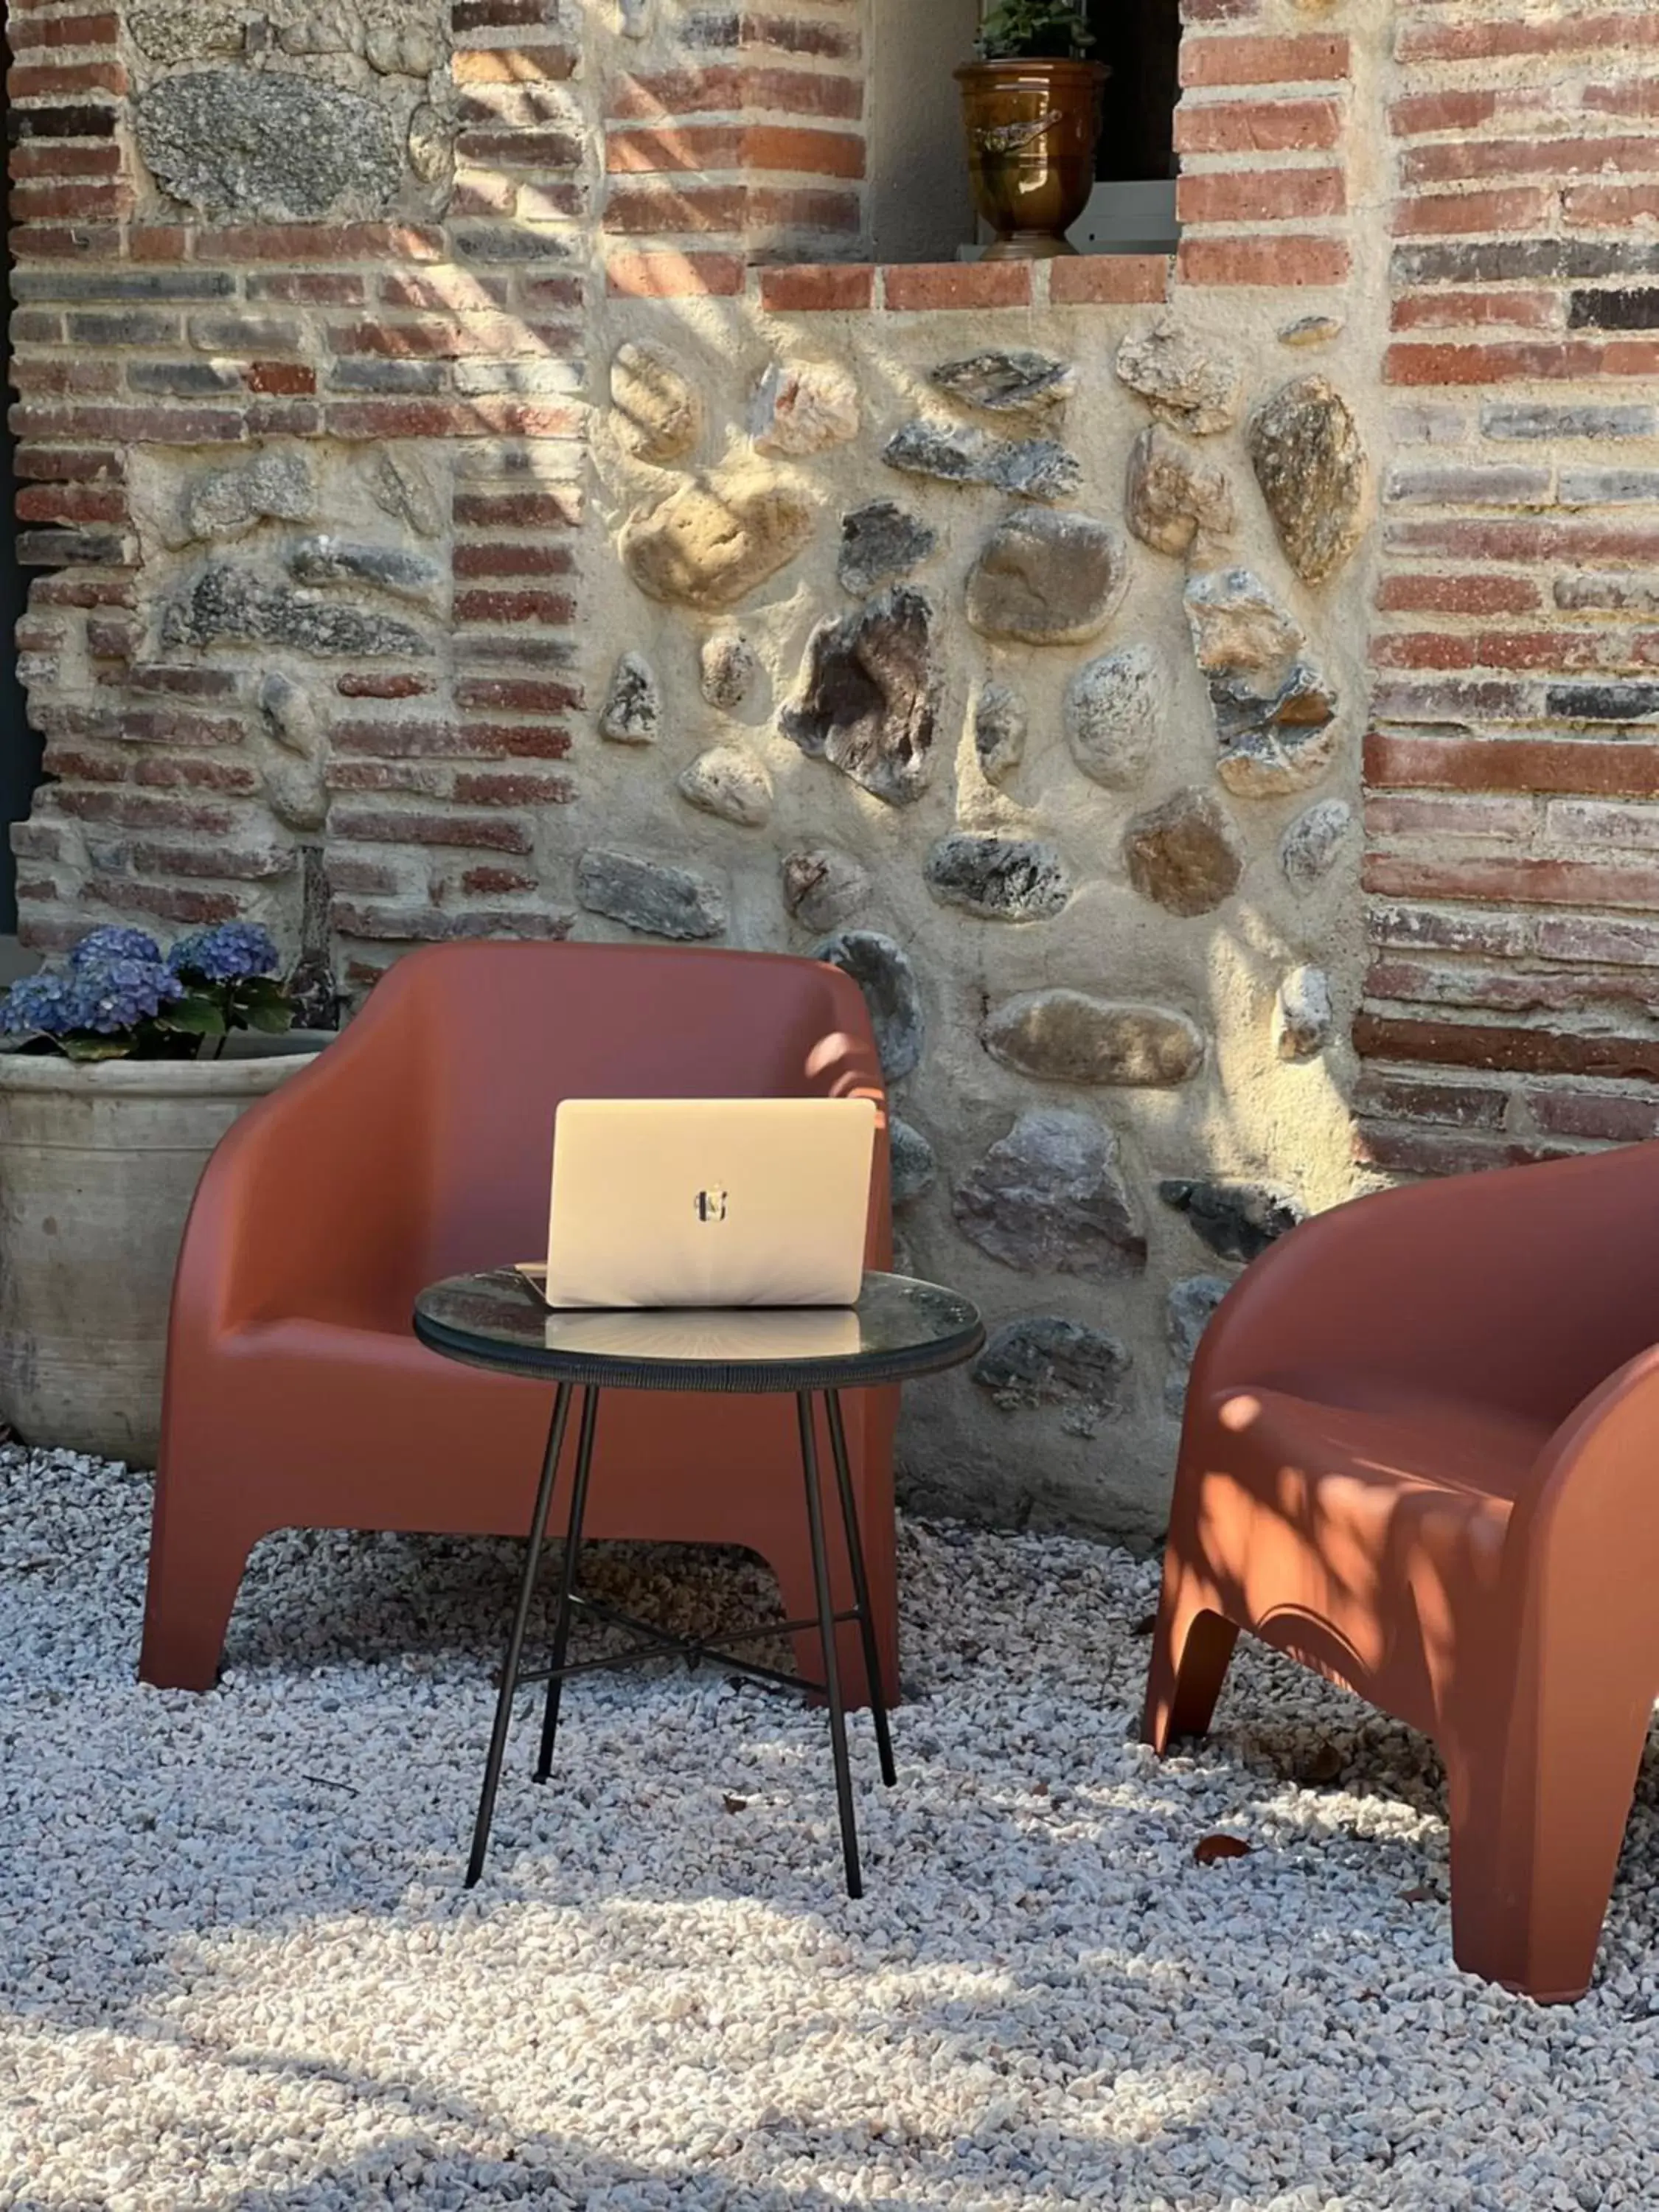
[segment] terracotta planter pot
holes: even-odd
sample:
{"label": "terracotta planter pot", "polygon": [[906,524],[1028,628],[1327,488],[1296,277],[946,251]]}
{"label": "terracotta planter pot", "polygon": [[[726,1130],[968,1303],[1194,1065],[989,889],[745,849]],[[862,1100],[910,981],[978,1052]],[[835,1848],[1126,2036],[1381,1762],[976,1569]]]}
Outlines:
{"label": "terracotta planter pot", "polygon": [[195,1188],[216,1141],[248,1106],[312,1060],[326,1037],[313,1032],[280,1039],[232,1039],[235,1056],[194,1062],[112,1061],[80,1066],[58,1058],[0,1053],[0,1414],[26,1440],[154,1467],[158,1441],[168,1311],[174,1266]]}
{"label": "terracotta planter pot", "polygon": [[999,60],[964,64],[954,72],[962,89],[970,177],[979,212],[997,234],[984,257],[987,260],[1054,257],[1074,252],[1064,234],[1083,213],[1093,190],[1101,95],[1109,71],[1099,64],[1070,59]]}

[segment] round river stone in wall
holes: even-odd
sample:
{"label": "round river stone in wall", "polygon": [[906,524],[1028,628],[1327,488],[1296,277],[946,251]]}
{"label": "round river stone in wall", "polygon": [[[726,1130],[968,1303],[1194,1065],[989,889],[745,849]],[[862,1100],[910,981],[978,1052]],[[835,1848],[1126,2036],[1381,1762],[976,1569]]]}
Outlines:
{"label": "round river stone in wall", "polygon": [[957,1224],[968,1238],[1000,1263],[1021,1271],[1069,1273],[1097,1281],[1114,1281],[1139,1274],[1146,1266],[1146,1242],[1118,1167],[1115,1134],[1091,1115],[1051,1109],[1024,1113],[957,1185],[952,1205]]}
{"label": "round river stone in wall", "polygon": [[651,665],[642,655],[629,651],[618,659],[598,722],[601,737],[613,743],[642,745],[653,743],[658,735],[663,712],[662,693]]}
{"label": "round river stone in wall", "polygon": [[289,571],[297,582],[313,586],[360,584],[391,595],[431,605],[440,599],[448,571],[428,556],[403,547],[361,543],[324,534],[307,538],[289,548],[286,559]]}
{"label": "round river stone in wall", "polygon": [[678,779],[678,789],[689,803],[700,811],[740,827],[759,828],[770,818],[773,804],[773,787],[763,766],[737,745],[726,745],[708,749],[686,768]]}
{"label": "round river stone in wall", "polygon": [[932,776],[939,682],[932,650],[932,611],[927,598],[912,587],[899,586],[838,620],[821,623],[810,639],[805,693],[781,715],[781,728],[810,757],[823,758],[890,806],[908,805],[920,797]]}
{"label": "round river stone in wall", "polygon": [[1167,1410],[1178,1414],[1183,1410],[1191,1365],[1206,1328],[1232,1285],[1230,1279],[1215,1275],[1205,1274],[1184,1278],[1170,1285],[1166,1306],[1165,1333],[1172,1363],[1164,1382],[1164,1400]]}
{"label": "round river stone in wall", "polygon": [[1174,428],[1195,434],[1212,434],[1229,429],[1237,420],[1243,405],[1243,378],[1240,366],[1229,355],[1210,347],[1167,318],[1142,331],[1130,334],[1120,345],[1115,365],[1119,380],[1144,398],[1155,415]]}
{"label": "round river stone in wall", "polygon": [[1294,819],[1285,831],[1280,843],[1280,864],[1290,886],[1298,896],[1308,897],[1329,872],[1353,835],[1356,824],[1352,810],[1346,801],[1333,798],[1316,801]]}
{"label": "round river stone in wall", "polygon": [[1299,575],[1309,583],[1324,582],[1349,558],[1362,534],[1366,483],[1365,454],[1357,424],[1345,400],[1324,376],[1309,375],[1285,386],[1256,414],[1249,427],[1249,445],[1255,471],[1287,556]]}
{"label": "round river stone in wall", "polygon": [[1192,576],[1183,594],[1199,665],[1206,675],[1220,750],[1218,774],[1230,790],[1249,798],[1277,798],[1305,788],[1328,771],[1338,744],[1336,694],[1303,654],[1304,634],[1257,576],[1245,569],[1233,568]]}
{"label": "round river stone in wall", "polygon": [[861,426],[857,384],[846,370],[830,363],[775,364],[763,377],[754,403],[750,423],[754,442],[761,451],[802,456],[853,440]]}
{"label": "round river stone in wall", "polygon": [[920,1130],[897,1116],[892,1116],[889,1125],[890,1166],[892,1205],[896,1208],[915,1202],[933,1188],[936,1176],[936,1160],[932,1146]]}
{"label": "round river stone in wall", "polygon": [[164,611],[159,630],[163,646],[277,645],[319,657],[431,657],[438,649],[431,635],[398,617],[265,581],[253,572],[223,562],[208,565]]}
{"label": "round river stone in wall", "polygon": [[250,11],[248,0],[125,0],[123,17],[127,32],[146,58],[167,65],[215,55],[239,53],[243,49],[246,21]]}
{"label": "round river stone in wall", "polygon": [[1127,543],[1114,526],[1084,514],[1014,511],[993,529],[968,577],[966,612],[972,628],[989,637],[1042,645],[1083,642],[1103,630],[1122,598],[1128,580]]}
{"label": "round river stone in wall", "polygon": [[1261,1184],[1171,1179],[1159,1182],[1158,1194],[1166,1205],[1186,1214],[1198,1237],[1220,1258],[1249,1262],[1304,1218],[1302,1209],[1287,1195]]}
{"label": "round river stone in wall", "polygon": [[1246,861],[1243,846],[1231,818],[1207,793],[1187,788],[1130,823],[1124,848],[1134,889],[1172,914],[1190,918],[1214,910],[1237,889]]}
{"label": "round river stone in wall", "polygon": [[1279,1056],[1287,1060],[1304,1060],[1316,1056],[1330,1042],[1335,1025],[1329,979],[1322,969],[1305,964],[1289,971],[1281,984],[1278,1001],[1277,1042]]}
{"label": "round river stone in wall", "polygon": [[1157,422],[1141,431],[1130,452],[1126,490],[1126,518],[1133,532],[1153,550],[1173,556],[1185,556],[1200,543],[1205,551],[1232,534],[1237,520],[1227,473]]}
{"label": "round river stone in wall", "polygon": [[364,40],[364,55],[371,68],[384,75],[426,78],[438,64],[441,58],[439,43],[431,32],[419,25],[382,22],[368,27]]}
{"label": "round river stone in wall", "polygon": [[337,213],[372,214],[386,210],[399,188],[404,171],[396,134],[386,108],[353,92],[293,75],[216,68],[161,78],[140,94],[134,106],[134,129],[144,162],[167,193],[216,221],[313,219]]}
{"label": "round river stone in wall", "polygon": [[301,834],[321,829],[329,811],[330,797],[319,763],[273,757],[264,764],[263,777],[265,796],[274,815],[285,827]]}
{"label": "round river stone in wall", "polygon": [[925,878],[935,898],[984,919],[1012,922],[1045,921],[1062,912],[1071,896],[1072,883],[1056,849],[1047,842],[963,831],[950,834],[933,847],[925,866]]}
{"label": "round river stone in wall", "polygon": [[1212,1274],[1201,1274],[1182,1279],[1171,1285],[1167,1299],[1165,1332],[1170,1352],[1184,1368],[1189,1366],[1210,1320],[1232,1286],[1231,1279]]}
{"label": "round river stone in wall", "polygon": [[671,464],[690,453],[702,433],[702,406],[698,393],[670,356],[659,348],[629,342],[618,348],[610,368],[610,388],[615,422],[622,442],[641,459],[658,465]]}
{"label": "round river stone in wall", "polygon": [[1202,1066],[1205,1047],[1201,1033],[1185,1015],[1152,1006],[1108,1002],[1063,988],[1006,1000],[989,1015],[981,1035],[991,1055],[1016,1072],[1041,1079],[1098,1085],[1169,1087],[1188,1081]]}
{"label": "round river stone in wall", "polygon": [[240,536],[264,519],[301,523],[315,518],[319,500],[307,459],[298,451],[278,449],[264,452],[248,461],[203,472],[189,480],[179,508],[179,528],[185,539],[221,539]]}
{"label": "round river stone in wall", "polygon": [[699,652],[699,680],[702,695],[708,704],[727,714],[739,706],[749,694],[759,669],[754,650],[743,635],[727,631],[705,640]]}
{"label": "round river stone in wall", "polygon": [[582,853],[575,871],[578,902],[586,909],[618,921],[636,932],[679,940],[701,940],[721,935],[727,925],[727,908],[724,890],[708,878],[647,856],[594,848]]}
{"label": "round river stone in wall", "polygon": [[444,181],[454,167],[454,128],[438,108],[425,101],[416,108],[410,119],[404,144],[410,169],[421,182],[435,185]]}
{"label": "round river stone in wall", "polygon": [[854,930],[832,936],[818,946],[811,957],[842,969],[859,984],[869,1011],[884,1078],[890,1085],[910,1074],[921,1060],[925,1038],[925,1020],[914,969],[906,952],[892,939],[875,932]]}
{"label": "round river stone in wall", "polygon": [[788,912],[805,927],[816,930],[836,929],[856,917],[867,905],[871,890],[868,876],[857,861],[835,848],[821,847],[790,854],[782,863],[782,896]]}
{"label": "round river stone in wall", "polygon": [[884,500],[870,502],[843,515],[837,575],[843,588],[854,596],[865,597],[908,574],[937,550],[938,533],[895,501]]}
{"label": "round river stone in wall", "polygon": [[1061,406],[1075,390],[1075,372],[1066,363],[1033,349],[992,350],[940,364],[929,373],[930,383],[960,403],[989,412],[1042,414]]}
{"label": "round river stone in wall", "polygon": [[632,515],[622,532],[619,551],[635,584],[653,599],[709,611],[734,605],[784,568],[802,550],[813,532],[813,509],[804,494],[780,474],[759,465],[740,465],[691,479],[654,507]]}
{"label": "round river stone in wall", "polygon": [[1304,641],[1301,629],[1259,577],[1248,569],[1236,568],[1194,574],[1184,587],[1183,598],[1199,666],[1206,675],[1279,674],[1301,653]]}
{"label": "round river stone in wall", "polygon": [[1298,662],[1276,693],[1264,698],[1245,686],[1235,686],[1220,678],[1211,679],[1211,697],[1222,746],[1217,770],[1226,788],[1243,798],[1273,799],[1298,793],[1319,781],[1330,768],[1340,740],[1335,696],[1312,668]]}
{"label": "round river stone in wall", "polygon": [[1082,469],[1075,456],[1051,439],[1009,440],[995,437],[975,428],[938,424],[919,419],[902,428],[888,441],[881,456],[889,467],[949,483],[989,486],[1034,501],[1052,501],[1071,497],[1082,487]]}
{"label": "round river stone in wall", "polygon": [[371,497],[380,509],[404,524],[418,536],[434,538],[442,535],[449,524],[450,507],[448,499],[441,497],[429,472],[416,457],[387,445],[376,454],[368,485]]}
{"label": "round river stone in wall", "polygon": [[991,783],[1000,786],[1007,781],[1024,758],[1028,724],[1027,708],[1023,696],[1010,686],[989,682],[981,690],[975,710],[974,732],[976,754],[981,772]]}
{"label": "round river stone in wall", "polygon": [[266,675],[258,692],[258,705],[270,737],[285,749],[307,761],[314,759],[321,748],[325,733],[320,713],[312,692],[283,672],[273,670]]}
{"label": "round river stone in wall", "polygon": [[1063,710],[1063,728],[1074,761],[1084,773],[1107,789],[1130,790],[1141,781],[1151,762],[1157,738],[1165,724],[1167,697],[1163,665],[1154,648],[1138,642],[1099,657],[1077,672],[1066,691]]}
{"label": "round river stone in wall", "polygon": [[1121,1409],[1122,1388],[1132,1362],[1127,1348],[1115,1336],[1060,1316],[1034,1316],[1007,1323],[994,1331],[971,1370],[971,1378],[1000,1410],[1010,1413],[1058,1408],[1061,1430],[1083,1437],[1095,1437],[1103,1421]]}

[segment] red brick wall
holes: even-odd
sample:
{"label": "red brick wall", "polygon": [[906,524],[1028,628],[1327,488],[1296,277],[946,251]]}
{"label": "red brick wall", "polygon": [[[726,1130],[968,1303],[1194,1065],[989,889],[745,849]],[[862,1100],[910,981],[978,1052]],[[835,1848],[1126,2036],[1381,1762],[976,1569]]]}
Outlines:
{"label": "red brick wall", "polygon": [[1177,264],[1180,279],[1190,284],[1274,289],[1340,286],[1352,270],[1347,155],[1351,150],[1352,50],[1349,35],[1336,29],[1269,34],[1257,27],[1262,11],[1256,0],[1186,0],[1180,69],[1184,94],[1176,116],[1176,141],[1182,167],[1176,205],[1182,234]]}
{"label": "red brick wall", "polygon": [[787,12],[753,13],[714,7],[679,15],[641,48],[613,47],[601,88],[606,179],[602,222],[611,284],[620,293],[651,295],[687,289],[734,293],[748,261],[857,258],[865,234],[865,56],[861,0],[793,0]]}
{"label": "red brick wall", "polygon": [[358,981],[376,971],[384,946],[462,933],[549,935],[568,926],[538,895],[533,812],[568,797],[568,714],[581,701],[565,672],[576,613],[570,541],[580,512],[581,411],[572,398],[585,351],[586,219],[595,171],[568,88],[579,54],[562,0],[453,0],[457,182],[446,222],[212,224],[138,216],[117,16],[40,0],[10,0],[17,313],[13,326],[22,558],[42,568],[21,635],[32,718],[45,733],[50,786],[15,836],[25,939],[51,947],[109,912],[188,923],[267,908],[275,895],[298,927],[300,854],[295,839],[274,833],[256,763],[251,687],[224,669],[158,660],[144,640],[126,480],[141,448],[196,468],[288,438],[363,453],[389,442],[441,441],[456,447],[453,514],[436,543],[453,561],[453,642],[441,662],[339,668],[327,779],[334,796],[327,834],[333,921]]}
{"label": "red brick wall", "polygon": [[1399,79],[1388,117],[1397,172],[1388,381],[1394,400],[1376,625],[1366,872],[1374,959],[1357,1040],[1367,1062],[1358,1094],[1368,1156],[1387,1169],[1419,1171],[1537,1158],[1583,1141],[1652,1135],[1659,1059],[1659,15],[1638,7],[1521,18],[1480,6],[1401,4],[1394,33]]}

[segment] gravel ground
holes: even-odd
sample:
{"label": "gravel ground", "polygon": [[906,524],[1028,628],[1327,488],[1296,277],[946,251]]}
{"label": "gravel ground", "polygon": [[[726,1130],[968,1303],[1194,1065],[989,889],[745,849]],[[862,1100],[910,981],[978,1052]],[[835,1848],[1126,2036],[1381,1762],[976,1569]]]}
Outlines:
{"label": "gravel ground", "polygon": [[[1653,2206],[1659,2198],[1659,1982],[1653,1950],[1658,1757],[1645,1771],[1597,1986],[1580,2007],[1544,2011],[1460,1976],[1449,1965],[1443,1800],[1431,1757],[1406,1732],[1260,1651],[1240,1660],[1212,1743],[1160,1767],[1133,1743],[1154,1571],[1110,1548],[908,1522],[902,1535],[909,1701],[895,1720],[901,1787],[880,1790],[866,1722],[854,1727],[869,1896],[841,1895],[823,1718],[768,1692],[665,1670],[585,1677],[570,1688],[554,1784],[534,1788],[528,1711],[515,1735],[489,1874],[470,1897],[459,1885],[512,1575],[507,1547],[295,1535],[261,1547],[242,1595],[224,1684],[204,1699],[135,1685],[149,1482],[117,1466],[0,1450],[0,2205],[40,2212],[308,2212],[362,2205],[695,2208],[696,2212],[1104,2207],[1131,2212],[1382,2212],[1382,2208]],[[732,1557],[628,1548],[599,1555],[610,1594],[706,1624],[763,1576]],[[1194,1844],[1222,1829],[1254,1844],[1247,1857],[1200,1867]]]}

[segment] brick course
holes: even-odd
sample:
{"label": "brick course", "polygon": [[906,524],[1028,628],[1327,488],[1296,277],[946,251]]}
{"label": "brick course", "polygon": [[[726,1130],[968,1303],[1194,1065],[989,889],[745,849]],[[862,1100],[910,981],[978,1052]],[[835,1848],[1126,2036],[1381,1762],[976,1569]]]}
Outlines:
{"label": "brick course", "polygon": [[[1639,385],[1659,368],[1646,302],[1653,252],[1640,227],[1658,208],[1656,140],[1630,125],[1654,114],[1656,20],[1640,12],[1561,13],[1527,21],[1450,0],[1399,13],[1392,36],[1397,77],[1387,118],[1395,146],[1392,325],[1403,336],[1388,352],[1384,375],[1428,403],[1417,453],[1407,415],[1389,482],[1372,659],[1379,671],[1455,672],[1419,682],[1379,676],[1366,754],[1369,889],[1376,955],[1354,1041],[1368,1067],[1358,1093],[1364,1157],[1393,1172],[1433,1172],[1653,1135],[1655,1060],[1640,1029],[1659,1001],[1639,972],[1656,957],[1651,927],[1634,919],[1659,903],[1659,811],[1644,804],[1659,787],[1659,747],[1643,730],[1658,716],[1653,613],[1642,574],[1659,556],[1659,423]],[[1464,407],[1449,445],[1432,416],[1440,393]],[[1453,1066],[1491,1078],[1476,1088],[1439,1079]]]}

